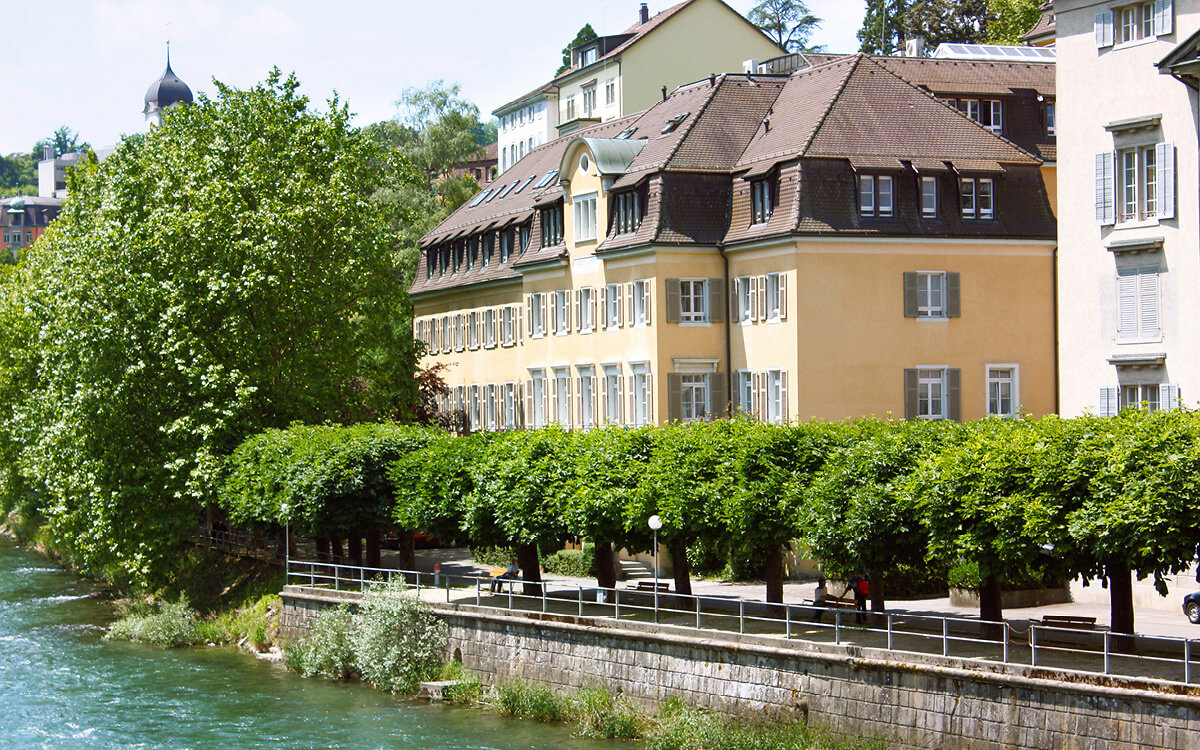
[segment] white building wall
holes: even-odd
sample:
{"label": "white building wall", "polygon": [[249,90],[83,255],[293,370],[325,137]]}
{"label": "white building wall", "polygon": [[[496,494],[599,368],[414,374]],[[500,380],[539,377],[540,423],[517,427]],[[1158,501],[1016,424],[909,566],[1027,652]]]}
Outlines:
{"label": "white building wall", "polygon": [[512,109],[509,113],[499,115],[498,130],[498,170],[501,174],[531,150],[558,136],[557,135],[557,107],[556,100],[552,95]]}
{"label": "white building wall", "polygon": [[[1193,406],[1200,400],[1200,253],[1197,146],[1197,91],[1158,70],[1155,64],[1200,26],[1200,0],[1174,0],[1173,32],[1098,49],[1096,38],[1096,14],[1123,6],[1117,2],[1095,4],[1078,0],[1056,0],[1059,248],[1058,280],[1059,306],[1060,413],[1068,417],[1088,411],[1100,413],[1101,389],[1126,384],[1178,384],[1182,403]],[[1175,144],[1175,217],[1099,225],[1096,220],[1096,155],[1122,148],[1164,142]],[[1118,337],[1117,269],[1128,266],[1159,267],[1160,337],[1133,342]],[[1113,356],[1166,354],[1163,367],[1117,367],[1107,361]],[[1105,128],[1109,123],[1161,115],[1160,125],[1115,134]],[[1114,243],[1162,238],[1162,250],[1116,253],[1107,248]]]}

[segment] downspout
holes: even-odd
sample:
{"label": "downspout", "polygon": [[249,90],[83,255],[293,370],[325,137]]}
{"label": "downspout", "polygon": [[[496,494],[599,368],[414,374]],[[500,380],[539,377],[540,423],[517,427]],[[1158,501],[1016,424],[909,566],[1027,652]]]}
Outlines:
{"label": "downspout", "polygon": [[[731,404],[734,399],[732,363],[731,354],[731,316],[730,312],[733,308],[732,301],[727,298],[730,289],[729,266],[729,259],[725,252],[725,243],[718,243],[717,248],[723,262],[723,291],[722,298],[726,300],[725,304],[726,308],[723,315],[724,322],[724,333],[725,355],[727,366],[726,378],[727,382],[726,395]],[[732,417],[732,408],[726,413]]]}
{"label": "downspout", "polygon": [[1053,331],[1053,369],[1054,391],[1054,414],[1061,416],[1060,340],[1059,297],[1058,285],[1059,279],[1058,268],[1059,248],[1056,242],[1053,259],[1052,270],[1052,304],[1054,324]]}

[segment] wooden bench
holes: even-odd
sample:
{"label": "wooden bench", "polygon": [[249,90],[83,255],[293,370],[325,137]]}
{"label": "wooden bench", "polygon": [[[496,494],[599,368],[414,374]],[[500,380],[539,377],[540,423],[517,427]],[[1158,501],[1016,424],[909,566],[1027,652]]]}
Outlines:
{"label": "wooden bench", "polygon": [[1063,615],[1048,615],[1042,617],[1040,621],[1041,625],[1049,627],[1091,630],[1095,629],[1096,621],[1095,617]]}
{"label": "wooden bench", "polygon": [[813,606],[822,606],[831,609],[843,609],[852,610],[856,608],[856,604],[854,599],[844,597],[827,595],[820,605]]}
{"label": "wooden bench", "polygon": [[656,590],[660,592],[670,592],[670,586],[669,582],[650,580],[637,580],[633,585],[627,584],[625,589],[643,592],[653,592]]}

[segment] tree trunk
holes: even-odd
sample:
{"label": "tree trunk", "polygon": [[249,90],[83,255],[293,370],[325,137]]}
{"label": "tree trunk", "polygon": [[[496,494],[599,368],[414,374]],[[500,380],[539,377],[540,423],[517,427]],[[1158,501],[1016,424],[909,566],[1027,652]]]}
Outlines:
{"label": "tree trunk", "polygon": [[783,603],[783,547],[774,547],[765,554],[765,563],[766,601],[774,603]]}
{"label": "tree trunk", "polygon": [[381,532],[377,529],[372,529],[366,533],[366,567],[381,568]]}
{"label": "tree trunk", "polygon": [[692,592],[690,581],[690,567],[688,561],[686,544],[678,541],[667,546],[671,559],[673,568],[676,593],[690,596]]}
{"label": "tree trunk", "polygon": [[415,532],[412,530],[403,529],[398,532],[398,545],[397,549],[398,559],[398,567],[402,570],[412,571],[416,569],[415,544]]}
{"label": "tree trunk", "polygon": [[[1131,635],[1135,633],[1135,623],[1132,587],[1132,570],[1127,566],[1115,563],[1106,565],[1106,573],[1110,595],[1110,629],[1112,633],[1127,634]],[[1129,651],[1132,645],[1131,639],[1113,639],[1114,649],[1122,651]]]}
{"label": "tree trunk", "polygon": [[[980,617],[982,621],[998,623],[1003,621],[1001,593],[1001,581],[994,575],[990,575],[981,582],[980,595]],[[1003,628],[999,626],[986,624],[981,627],[981,634],[983,638],[997,640],[1003,637]]]}
{"label": "tree trunk", "polygon": [[523,592],[525,596],[542,596],[542,589],[539,552],[536,544],[524,544],[517,547],[517,557],[524,581]]}
{"label": "tree trunk", "polygon": [[870,598],[870,609],[874,612],[884,612],[886,608],[885,597],[884,579],[885,575],[882,567],[869,567],[868,571]]}
{"label": "tree trunk", "polygon": [[318,562],[330,562],[331,558],[331,546],[329,536],[317,536],[315,541]]}
{"label": "tree trunk", "polygon": [[610,590],[615,589],[616,577],[615,556],[612,543],[606,541],[602,542],[596,541],[594,547],[597,572],[597,581],[599,589]]}
{"label": "tree trunk", "polygon": [[277,547],[277,555],[281,560],[286,560],[287,555],[290,550],[288,542],[288,535],[290,529],[279,529],[279,535]]}
{"label": "tree trunk", "polygon": [[332,559],[335,564],[343,564],[345,560],[340,536],[332,535],[329,537],[330,543],[330,547]]}
{"label": "tree trunk", "polygon": [[350,532],[347,538],[348,556],[353,564],[361,567],[363,563],[362,546],[362,536],[360,531],[356,529]]}

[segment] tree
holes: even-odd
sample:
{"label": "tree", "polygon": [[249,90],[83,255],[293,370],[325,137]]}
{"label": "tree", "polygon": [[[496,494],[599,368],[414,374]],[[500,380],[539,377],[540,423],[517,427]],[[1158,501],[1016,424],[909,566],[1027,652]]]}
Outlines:
{"label": "tree", "polygon": [[990,13],[986,0],[868,0],[864,19],[857,36],[861,44],[860,51],[868,54],[889,55],[903,52],[905,41],[917,38],[924,39],[926,55],[942,43],[978,43],[983,41]]}
{"label": "tree", "polygon": [[[351,113],[334,98],[323,115],[312,111],[295,78],[273,71],[264,82],[245,92],[217,83],[217,98],[170,110],[161,126],[124,140],[103,164],[89,158],[70,173],[71,200],[29,255],[14,296],[29,317],[27,346],[35,358],[27,386],[2,409],[6,428],[21,447],[17,462],[22,475],[44,489],[42,505],[54,536],[91,569],[148,585],[169,575],[180,545],[218,485],[220,461],[249,435],[296,421],[320,423],[360,409],[387,410],[376,383],[414,370],[413,346],[390,254],[387,222],[368,197],[388,178],[387,156],[349,124]],[[416,388],[393,380],[386,390],[389,400],[396,391]]]}
{"label": "tree", "polygon": [[53,157],[57,157],[70,153],[86,152],[92,148],[86,141],[81,141],[78,134],[65,125],[56,129],[52,135],[35,143],[30,155],[34,164],[44,159],[45,148],[50,147]]}
{"label": "tree", "polygon": [[821,47],[810,47],[808,43],[809,37],[820,25],[821,19],[811,14],[810,10],[803,0],[764,0],[749,11],[748,20],[774,40],[781,47],[789,52],[820,51]]}
{"label": "tree", "polygon": [[562,64],[555,73],[555,76],[560,75],[572,67],[572,52],[573,48],[580,46],[599,37],[589,23],[582,27],[577,34],[573,41],[568,44],[562,51]]}
{"label": "tree", "polygon": [[0,157],[0,197],[8,197],[16,195],[31,195],[37,193],[37,184],[36,163],[28,154],[16,153],[6,157]]}
{"label": "tree", "polygon": [[986,28],[987,42],[995,44],[1006,44],[1011,45],[1020,44],[1022,36],[1036,25],[1041,15],[1040,0],[988,0],[990,15]]}

